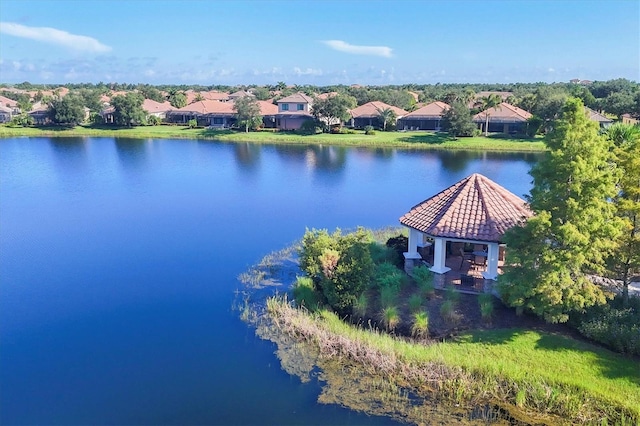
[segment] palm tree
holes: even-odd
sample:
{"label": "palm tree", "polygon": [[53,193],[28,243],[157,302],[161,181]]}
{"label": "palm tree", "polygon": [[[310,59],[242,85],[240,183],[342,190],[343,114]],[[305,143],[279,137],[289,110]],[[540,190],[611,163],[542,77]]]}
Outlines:
{"label": "palm tree", "polygon": [[619,123],[615,123],[607,129],[606,133],[610,140],[612,140],[617,147],[620,147],[635,140],[640,139],[640,127],[637,125]]}
{"label": "palm tree", "polygon": [[489,115],[488,110],[492,108],[497,107],[497,109],[500,109],[500,104],[502,103],[502,99],[499,95],[495,94],[491,94],[487,96],[480,98],[481,110],[485,112],[485,137],[488,136],[488,127]]}
{"label": "palm tree", "polygon": [[387,123],[395,124],[396,114],[391,108],[385,108],[383,109],[378,109],[379,117],[383,124],[382,127],[383,127],[383,131],[387,131],[386,130]]}

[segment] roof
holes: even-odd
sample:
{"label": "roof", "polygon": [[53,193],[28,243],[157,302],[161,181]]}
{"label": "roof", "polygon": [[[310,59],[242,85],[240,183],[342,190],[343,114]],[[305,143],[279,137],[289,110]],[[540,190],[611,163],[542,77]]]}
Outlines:
{"label": "roof", "polygon": [[205,99],[201,101],[197,101],[182,108],[171,111],[173,113],[184,113],[207,114],[235,114],[232,102],[223,102],[212,100]]}
{"label": "roof", "polygon": [[17,107],[18,102],[9,98],[5,97],[0,95],[0,104],[3,106],[8,106],[13,108]]}
{"label": "roof", "polygon": [[312,103],[313,99],[310,97],[300,92],[296,93],[286,97],[285,97],[277,101],[279,103]]}
{"label": "roof", "polygon": [[257,102],[260,107],[260,114],[263,116],[269,116],[278,114],[278,106],[269,101],[263,101],[259,100]]}
{"label": "roof", "polygon": [[442,117],[445,112],[451,107],[444,102],[436,101],[423,106],[420,108],[407,114],[403,118],[407,119],[412,118],[431,118]]}
{"label": "roof", "polygon": [[372,101],[357,107],[351,110],[350,112],[353,118],[360,118],[377,117],[381,114],[379,113],[387,108],[393,110],[397,117],[401,117],[407,115],[407,111],[397,107],[378,101]]}
{"label": "roof", "polygon": [[5,106],[1,104],[0,105],[0,111],[4,113],[12,114],[13,113],[13,109]]}
{"label": "roof", "polygon": [[172,105],[167,101],[162,103],[149,99],[144,99],[142,106],[142,109],[149,114],[166,112],[174,109]]}
{"label": "roof", "polygon": [[585,111],[586,113],[588,118],[593,121],[601,123],[610,123],[613,121],[600,113],[595,111],[588,107],[585,107]]}
{"label": "roof", "polygon": [[499,106],[488,109],[477,114],[473,117],[473,121],[478,122],[485,122],[487,113],[489,116],[489,122],[506,122],[510,123],[517,122],[526,122],[532,115],[532,114],[518,107],[503,102]]}
{"label": "roof", "polygon": [[339,94],[338,92],[332,91],[334,92],[322,93],[316,96],[316,99],[321,100],[325,100],[331,97],[335,96]]}
{"label": "roof", "polygon": [[430,198],[411,208],[411,210],[400,218],[400,223],[434,237],[439,237],[490,242],[500,242],[505,232],[532,214],[525,201],[483,175],[479,174],[472,174]]}

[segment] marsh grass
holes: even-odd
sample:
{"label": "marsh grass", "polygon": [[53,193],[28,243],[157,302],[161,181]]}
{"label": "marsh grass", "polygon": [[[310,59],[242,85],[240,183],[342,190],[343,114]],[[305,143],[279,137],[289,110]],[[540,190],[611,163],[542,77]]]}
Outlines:
{"label": "marsh grass", "polygon": [[445,300],[440,307],[440,312],[441,316],[446,324],[450,326],[455,326],[459,324],[461,317],[455,310],[455,303],[451,300]]}
{"label": "marsh grass", "polygon": [[396,304],[398,300],[400,291],[397,287],[382,287],[380,290],[380,304],[383,309],[390,307]]}
{"label": "marsh grass", "polygon": [[369,296],[365,293],[367,292],[363,292],[357,299],[355,303],[353,308],[354,314],[360,317],[364,317],[366,314],[368,310],[369,306]]}
{"label": "marsh grass", "polygon": [[413,294],[409,297],[408,304],[410,313],[414,314],[422,309],[422,307],[424,300],[422,296],[418,293],[414,294]]}
{"label": "marsh grass", "polygon": [[344,357],[356,361],[373,374],[378,374],[422,396],[430,395],[456,403],[478,404],[498,400],[505,408],[520,406],[523,411],[536,418],[553,418],[570,423],[615,424],[634,424],[640,420],[640,374],[636,360],[626,358],[592,345],[559,335],[517,329],[476,331],[464,334],[455,340],[427,345],[411,343],[375,330],[347,324],[330,311],[322,310],[313,315],[294,309],[285,300],[273,298],[267,302],[268,311],[277,328],[299,339],[314,343],[325,357]]}
{"label": "marsh grass", "polygon": [[482,319],[486,322],[490,322],[493,316],[495,307],[494,302],[494,296],[489,293],[483,293],[478,296],[479,307]]}
{"label": "marsh grass", "polygon": [[420,312],[415,312],[413,315],[413,323],[411,329],[411,333],[413,337],[420,339],[424,339],[428,337],[429,327],[429,317],[427,311],[422,311]]}
{"label": "marsh grass", "polygon": [[400,318],[397,306],[388,306],[383,309],[381,316],[381,321],[382,323],[388,331],[393,331],[398,326],[400,322]]}

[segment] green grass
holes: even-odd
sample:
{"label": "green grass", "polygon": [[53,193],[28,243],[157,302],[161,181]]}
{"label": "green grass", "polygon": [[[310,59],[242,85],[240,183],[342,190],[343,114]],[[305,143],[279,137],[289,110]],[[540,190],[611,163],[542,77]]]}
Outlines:
{"label": "green grass", "polygon": [[[581,401],[585,395],[593,397],[612,407],[621,407],[640,420],[640,368],[637,360],[627,358],[604,349],[563,336],[519,329],[475,331],[463,335],[454,341],[437,343],[427,346],[406,342],[384,334],[354,327],[343,322],[333,313],[321,311],[323,325],[331,332],[368,345],[388,355],[398,356],[406,362],[421,364],[433,363],[463,369],[474,374],[489,387],[494,386],[494,381],[506,381],[514,384],[513,401],[515,406],[515,394],[520,391],[519,403],[524,397],[530,406],[535,401],[536,389],[550,387],[552,392],[568,393],[567,398],[575,393],[577,401]],[[521,395],[524,388],[525,396]]]}
{"label": "green grass", "polygon": [[0,129],[0,138],[17,137],[105,137],[187,139],[205,139],[236,142],[303,144],[329,144],[339,146],[362,146],[382,148],[445,149],[542,152],[546,149],[541,138],[513,138],[500,136],[460,138],[456,140],[450,138],[445,134],[426,132],[378,132],[374,135],[366,135],[361,130],[353,134],[331,134],[303,135],[287,132],[252,132],[248,133],[223,130],[193,129],[181,126],[144,126],[129,128],[117,128],[106,126],[78,126],[71,129],[52,126],[27,128],[2,125]]}

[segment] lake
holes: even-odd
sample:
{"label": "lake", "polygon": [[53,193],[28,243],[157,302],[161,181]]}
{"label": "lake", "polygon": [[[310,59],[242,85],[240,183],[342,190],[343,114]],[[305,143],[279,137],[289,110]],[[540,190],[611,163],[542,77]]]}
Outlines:
{"label": "lake", "polygon": [[94,138],[13,138],[0,141],[0,424],[390,424],[392,420],[317,402],[322,383],[304,383],[282,370],[273,343],[259,339],[232,309],[235,291],[242,287],[236,277],[272,250],[283,248],[302,236],[306,228],[349,229],[360,225],[373,228],[399,225],[398,218],[414,205],[474,172],[481,173],[522,197],[531,188],[530,167],[539,157],[535,154],[410,151],[319,146],[230,144],[209,141]]}

